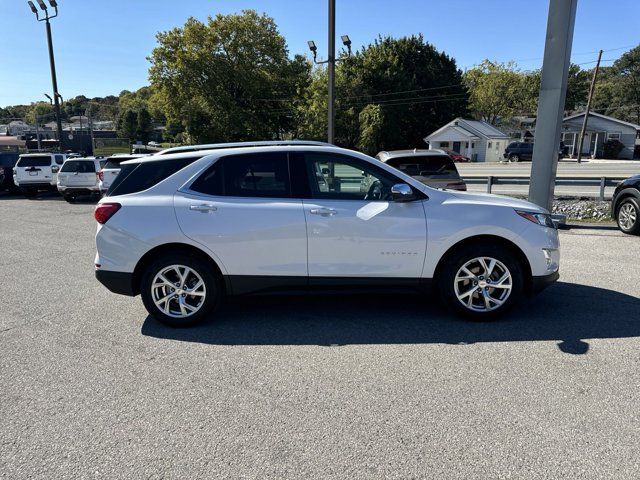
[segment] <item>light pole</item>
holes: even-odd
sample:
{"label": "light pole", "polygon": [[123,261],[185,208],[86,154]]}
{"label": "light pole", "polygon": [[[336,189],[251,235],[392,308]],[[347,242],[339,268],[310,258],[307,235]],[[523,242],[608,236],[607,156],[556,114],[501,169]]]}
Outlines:
{"label": "light pole", "polygon": [[[313,55],[314,64],[328,64],[328,134],[327,132],[328,143],[333,144],[335,133],[335,66],[336,62],[342,59],[335,59],[335,0],[329,0],[328,11],[328,58],[324,61],[317,61],[317,48],[314,41],[308,41],[308,45]],[[349,56],[351,55],[351,42],[348,35],[341,35],[342,43],[347,47]]]}
{"label": "light pole", "polygon": [[32,0],[27,2],[31,10],[35,15],[38,21],[44,21],[46,25],[46,29],[49,55],[50,64],[53,89],[54,108],[56,116],[60,152],[64,151],[64,146],[60,107],[60,101],[61,97],[58,91],[57,81],[51,31],[50,20],[58,16],[58,6],[56,0],[48,0],[50,5],[55,11],[55,15],[50,15],[47,7],[43,0],[36,0],[40,8],[44,13],[44,18],[40,18],[39,12]]}

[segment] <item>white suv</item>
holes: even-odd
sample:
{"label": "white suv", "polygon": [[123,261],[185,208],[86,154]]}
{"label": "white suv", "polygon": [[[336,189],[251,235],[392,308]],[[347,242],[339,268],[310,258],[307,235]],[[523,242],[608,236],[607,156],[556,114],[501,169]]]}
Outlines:
{"label": "white suv", "polygon": [[120,166],[122,162],[146,156],[146,155],[116,154],[115,154],[110,157],[106,158],[103,167],[98,173],[100,191],[104,193],[108,190],[112,183],[120,172]]}
{"label": "white suv", "polygon": [[105,159],[90,157],[88,158],[77,158],[67,159],[62,166],[57,177],[57,186],[58,190],[63,196],[66,201],[71,202],[75,201],[76,197],[82,195],[100,195],[99,174]]}
{"label": "white suv", "polygon": [[15,184],[22,192],[26,196],[35,196],[39,190],[55,190],[57,182],[57,175],[67,155],[50,153],[31,153],[21,155],[13,169],[13,179]]}
{"label": "white suv", "polygon": [[150,315],[171,326],[188,326],[202,320],[218,304],[222,296],[252,293],[266,290],[314,287],[382,286],[424,288],[431,285],[453,310],[479,318],[490,318],[506,311],[524,295],[536,292],[559,278],[559,238],[548,212],[531,203],[500,196],[436,190],[364,154],[335,147],[282,145],[270,147],[249,147],[156,156],[125,162],[106,196],[96,207],[97,233],[96,278],[113,292],[128,295],[140,295]]}

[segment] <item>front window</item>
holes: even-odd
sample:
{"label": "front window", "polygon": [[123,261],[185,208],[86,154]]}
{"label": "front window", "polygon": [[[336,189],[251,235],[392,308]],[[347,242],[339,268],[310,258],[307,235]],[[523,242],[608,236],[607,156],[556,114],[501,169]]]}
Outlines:
{"label": "front window", "polygon": [[441,148],[449,148],[449,142],[447,141],[441,142],[443,141],[439,142]]}
{"label": "front window", "polygon": [[318,198],[344,200],[392,200],[391,189],[393,185],[401,181],[385,171],[358,159],[342,156],[320,153],[306,153],[305,156],[313,197]]}

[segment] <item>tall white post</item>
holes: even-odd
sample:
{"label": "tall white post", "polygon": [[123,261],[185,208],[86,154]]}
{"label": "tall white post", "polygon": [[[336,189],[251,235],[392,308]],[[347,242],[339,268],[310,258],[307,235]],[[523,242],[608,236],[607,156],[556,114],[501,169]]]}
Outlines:
{"label": "tall white post", "polygon": [[551,209],[555,185],[560,137],[564,109],[577,4],[577,0],[550,0],[542,74],[536,126],[536,135],[534,147],[529,195],[529,200],[547,209]]}

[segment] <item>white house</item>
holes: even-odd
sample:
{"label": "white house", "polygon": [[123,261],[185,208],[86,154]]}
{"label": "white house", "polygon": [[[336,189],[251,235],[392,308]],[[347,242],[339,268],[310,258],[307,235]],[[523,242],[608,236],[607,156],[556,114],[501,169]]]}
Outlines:
{"label": "white house", "polygon": [[[634,155],[634,149],[640,126],[598,113],[590,112],[582,148],[582,153],[593,157],[604,158],[603,145],[607,140],[618,140],[624,145],[624,149],[617,155],[619,159],[632,159]],[[579,134],[583,124],[585,111],[562,119],[562,140],[569,149],[570,153],[577,154]]]}
{"label": "white house", "polygon": [[431,150],[441,148],[450,149],[468,157],[477,162],[495,162],[501,160],[505,149],[510,139],[508,135],[486,122],[477,120],[469,120],[461,118],[457,118],[424,138]]}

